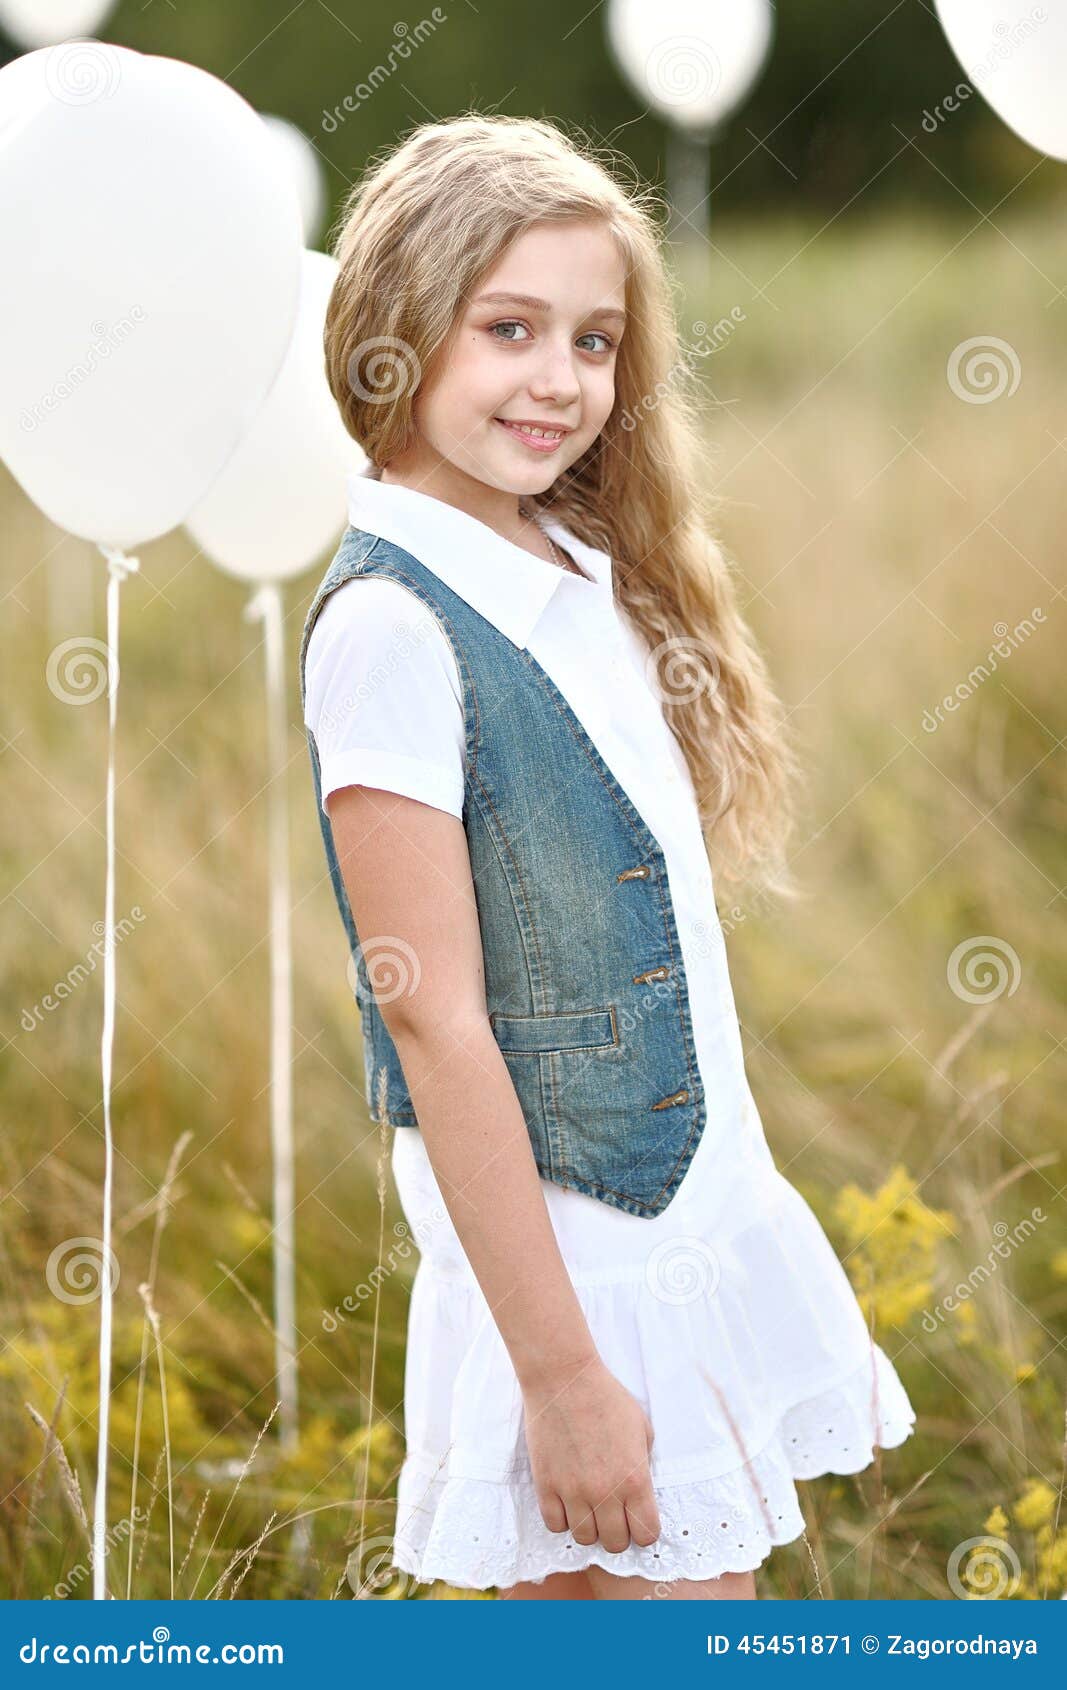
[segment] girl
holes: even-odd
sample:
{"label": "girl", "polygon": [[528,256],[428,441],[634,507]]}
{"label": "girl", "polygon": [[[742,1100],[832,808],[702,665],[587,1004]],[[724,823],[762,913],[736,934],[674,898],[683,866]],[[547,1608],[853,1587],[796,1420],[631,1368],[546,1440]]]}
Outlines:
{"label": "girl", "polygon": [[328,376],[346,425],[369,460],[349,481],[349,527],[309,610],[301,648],[302,698],[327,861],[350,945],[372,1119],[394,1126],[392,1163],[403,1211],[420,1248],[405,1356],[405,1435],[392,1564],[413,1577],[524,1598],[749,1597],[769,1548],[803,1533],[795,1478],[858,1471],[910,1434],[915,1414],[888,1356],[872,1342],[844,1271],[810,1208],[774,1166],[746,1076],[711,872],[792,893],[783,856],[793,763],[778,704],[699,506],[705,467],[651,201],[547,122],[472,115],[419,128],[357,186],[345,211],[324,341]]}

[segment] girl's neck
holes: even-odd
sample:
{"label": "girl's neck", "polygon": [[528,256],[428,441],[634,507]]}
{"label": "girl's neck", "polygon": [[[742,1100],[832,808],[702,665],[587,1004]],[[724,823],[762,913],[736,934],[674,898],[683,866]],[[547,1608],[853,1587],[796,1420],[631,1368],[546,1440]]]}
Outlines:
{"label": "girl's neck", "polygon": [[438,499],[483,523],[504,539],[543,558],[550,559],[551,549],[534,516],[533,501],[494,487],[466,475],[444,460],[427,467],[400,469],[395,461],[380,471],[378,478],[382,483],[408,487]]}

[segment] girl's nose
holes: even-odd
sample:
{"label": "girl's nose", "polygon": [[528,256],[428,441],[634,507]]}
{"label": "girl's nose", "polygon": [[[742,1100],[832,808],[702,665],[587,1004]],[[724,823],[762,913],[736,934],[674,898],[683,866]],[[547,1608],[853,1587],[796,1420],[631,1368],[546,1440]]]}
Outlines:
{"label": "girl's nose", "polygon": [[536,376],[531,377],[530,390],[532,397],[550,398],[560,405],[580,398],[581,390],[570,347],[563,346],[546,353]]}

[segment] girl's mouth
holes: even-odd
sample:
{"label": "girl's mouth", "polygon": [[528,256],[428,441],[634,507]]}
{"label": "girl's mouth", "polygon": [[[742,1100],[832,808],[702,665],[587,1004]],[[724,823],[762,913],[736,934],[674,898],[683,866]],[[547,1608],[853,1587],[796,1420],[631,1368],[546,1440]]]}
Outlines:
{"label": "girl's mouth", "polygon": [[510,434],[518,439],[530,449],[543,454],[550,453],[559,447],[566,435],[563,431],[558,432],[546,431],[535,433],[528,428],[524,428],[499,418],[492,419]]}

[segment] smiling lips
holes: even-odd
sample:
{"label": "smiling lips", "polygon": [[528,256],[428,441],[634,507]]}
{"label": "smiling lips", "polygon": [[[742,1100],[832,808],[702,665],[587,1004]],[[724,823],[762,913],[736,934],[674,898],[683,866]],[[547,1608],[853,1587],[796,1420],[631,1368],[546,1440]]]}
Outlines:
{"label": "smiling lips", "polygon": [[538,425],[516,423],[500,418],[493,419],[511,434],[521,439],[530,449],[543,453],[549,453],[556,449],[568,433],[573,431],[569,429],[554,429]]}

